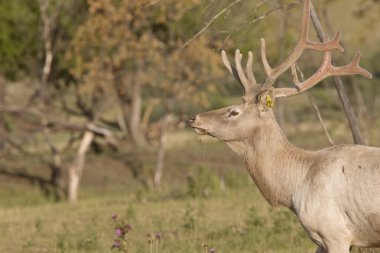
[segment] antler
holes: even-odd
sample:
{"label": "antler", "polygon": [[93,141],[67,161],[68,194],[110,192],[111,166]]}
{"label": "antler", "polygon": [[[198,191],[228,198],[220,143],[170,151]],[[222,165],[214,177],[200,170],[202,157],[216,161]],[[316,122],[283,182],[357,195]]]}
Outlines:
{"label": "antler", "polygon": [[360,56],[361,58],[361,53],[357,52],[353,60],[349,65],[338,67],[333,66],[331,60],[331,51],[324,52],[324,58],[319,70],[306,80],[302,82],[299,81],[295,63],[291,67],[293,79],[293,82],[296,88],[276,88],[274,91],[275,97],[286,97],[300,93],[307,90],[311,88],[324,79],[330,76],[340,76],[353,75],[357,74],[365,77],[370,79],[372,78],[372,74],[359,66]]}
{"label": "antler", "polygon": [[261,38],[261,52],[262,60],[267,77],[265,82],[261,90],[266,90],[273,86],[277,79],[281,75],[291,67],[302,55],[304,51],[308,49],[323,52],[329,51],[338,50],[342,52],[344,51],[343,47],[339,43],[341,33],[337,32],[332,40],[322,43],[317,42],[313,42],[308,39],[308,35],[310,22],[310,0],[305,0],[303,12],[302,28],[300,37],[296,46],[293,51],[285,61],[275,68],[271,68],[268,62],[266,54],[266,48],[265,39]]}
{"label": "antler", "polygon": [[228,59],[224,50],[223,49],[221,54],[223,62],[226,67],[236,80],[241,84],[245,91],[245,95],[243,98],[244,101],[247,101],[254,97],[256,93],[260,88],[261,86],[257,84],[256,80],[254,76],[252,68],[253,60],[253,53],[250,51],[248,54],[248,58],[246,67],[246,71],[247,75],[245,75],[244,71],[241,64],[242,59],[242,55],[238,48],[235,53],[235,62],[236,68],[231,65]]}
{"label": "antler", "polygon": [[[372,78],[372,74],[359,66],[361,54],[358,51],[351,64],[340,67],[336,67],[332,65],[331,56],[333,50],[345,51],[339,42],[341,33],[337,32],[332,40],[325,38],[323,43],[313,42],[308,39],[308,35],[310,22],[310,0],[305,0],[303,11],[302,29],[300,37],[297,44],[292,52],[286,60],[273,69],[268,62],[266,52],[266,44],[264,39],[261,39],[261,55],[262,61],[267,77],[263,85],[257,84],[252,71],[252,65],[253,57],[252,52],[249,52],[247,66],[247,76],[245,75],[241,65],[242,55],[239,50],[236,50],[235,57],[236,68],[232,67],[224,51],[222,51],[222,56],[223,62],[229,71],[239,82],[245,90],[244,101],[252,100],[258,94],[266,91],[270,89],[281,75],[291,67],[295,88],[275,88],[273,93],[275,97],[286,97],[300,93],[311,88],[322,80],[330,76],[339,76],[359,74],[367,78]],[[324,59],[318,71],[305,81],[300,82],[297,75],[296,67],[296,63],[302,55],[305,50],[312,50],[324,53]]]}

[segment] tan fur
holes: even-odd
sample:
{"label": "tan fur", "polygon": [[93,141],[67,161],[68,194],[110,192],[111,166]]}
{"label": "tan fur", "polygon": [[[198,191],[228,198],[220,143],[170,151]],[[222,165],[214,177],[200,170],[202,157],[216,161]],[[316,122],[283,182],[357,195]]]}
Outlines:
{"label": "tan fur", "polygon": [[[224,141],[237,153],[242,157],[248,171],[264,197],[274,206],[279,205],[287,207],[295,213],[311,239],[320,246],[316,252],[341,253],[348,253],[350,246],[369,247],[380,247],[380,148],[352,145],[341,145],[317,151],[308,151],[296,147],[287,140],[278,125],[271,110],[263,112],[261,103],[243,103],[245,104],[230,107],[197,115],[190,124],[201,134],[208,134]],[[237,116],[229,116],[237,113]]]}

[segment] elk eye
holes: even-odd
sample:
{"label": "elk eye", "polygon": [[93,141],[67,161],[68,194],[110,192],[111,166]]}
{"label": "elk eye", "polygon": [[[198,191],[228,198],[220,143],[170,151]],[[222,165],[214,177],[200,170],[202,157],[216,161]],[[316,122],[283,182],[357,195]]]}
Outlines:
{"label": "elk eye", "polygon": [[237,111],[231,111],[228,116],[229,117],[234,117],[239,115],[239,112]]}

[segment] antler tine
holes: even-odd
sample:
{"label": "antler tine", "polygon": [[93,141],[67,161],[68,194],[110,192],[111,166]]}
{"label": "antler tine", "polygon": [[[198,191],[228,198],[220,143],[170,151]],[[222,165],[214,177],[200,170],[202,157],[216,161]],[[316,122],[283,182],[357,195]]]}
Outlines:
{"label": "antler tine", "polygon": [[293,65],[302,55],[304,51],[308,49],[323,52],[336,50],[343,51],[343,47],[339,43],[341,33],[337,32],[332,40],[321,43],[317,42],[313,42],[308,39],[308,35],[310,23],[310,12],[311,4],[310,0],[305,0],[303,11],[303,15],[302,24],[301,34],[297,44],[293,51],[288,57],[285,61],[275,68],[271,68],[268,62],[266,54],[265,41],[263,38],[261,41],[261,47],[262,61],[267,75],[267,79],[262,87],[262,90],[266,90],[273,86],[277,79],[281,75]]}
{"label": "antler tine", "polygon": [[[361,55],[360,51],[357,51],[355,56],[353,60],[350,64],[345,67],[341,67],[341,71],[344,72],[346,71],[348,73],[358,74],[369,79],[372,79],[373,76],[372,75],[370,72],[363,68],[359,65],[360,61]],[[346,68],[348,69],[343,69]]]}
{"label": "antler tine", "polygon": [[264,38],[261,38],[261,58],[266,74],[268,78],[272,76],[272,73],[273,71],[268,62],[266,52],[266,43]]}
{"label": "antler tine", "polygon": [[239,78],[240,78],[241,82],[243,85],[246,91],[248,90],[250,85],[248,80],[244,72],[241,64],[242,58],[242,54],[241,54],[239,49],[238,48],[235,52],[235,62]]}
{"label": "antler tine", "polygon": [[222,50],[221,54],[222,58],[222,60],[225,66],[228,70],[239,83],[244,89],[246,89],[245,88],[238,74],[238,72],[235,67],[233,67],[230,63],[226,54],[225,50]]}
{"label": "antler tine", "polygon": [[234,72],[230,63],[226,55],[226,54],[225,50],[222,50],[221,52],[222,60],[225,66],[229,71],[233,76],[234,74]]}
{"label": "antler tine", "polygon": [[248,53],[248,58],[246,67],[246,71],[249,83],[256,86],[257,84],[257,82],[254,76],[253,71],[252,64],[253,66],[253,54],[250,50]]}
{"label": "antler tine", "polygon": [[322,43],[318,42],[312,42],[308,40],[306,41],[305,45],[305,49],[309,49],[311,50],[318,51],[322,52],[327,51],[337,50],[341,52],[344,52],[344,48],[340,45],[339,40],[340,42],[340,31],[336,32],[332,40],[325,42]]}
{"label": "antler tine", "polygon": [[308,37],[310,22],[310,0],[305,0],[303,11],[302,24],[301,28],[301,32],[299,40],[300,42],[305,43],[308,41]]}
{"label": "antler tine", "polygon": [[253,60],[253,56],[252,52],[249,52],[248,57],[246,68],[247,74],[247,76],[246,76],[242,67],[242,54],[241,54],[239,49],[237,49],[235,53],[235,66],[237,67],[232,66],[224,50],[223,49],[221,53],[222,57],[222,60],[224,64],[228,70],[240,84],[241,84],[245,91],[245,95],[244,100],[247,101],[249,100],[248,97],[253,96],[254,91],[258,86],[253,73],[252,70]]}
{"label": "antler tine", "polygon": [[333,66],[331,60],[331,51],[324,52],[324,58],[319,70],[308,79],[303,82],[297,82],[299,78],[294,76],[298,74],[297,73],[294,64],[292,67],[293,80],[295,83],[296,88],[275,88],[275,97],[286,97],[300,93],[309,89],[313,87],[321,81],[326,78],[330,76],[341,76],[354,75],[358,74],[370,79],[372,78],[372,74],[366,70],[359,66],[359,63],[361,55],[360,52],[357,52],[353,60],[349,65],[338,67]]}

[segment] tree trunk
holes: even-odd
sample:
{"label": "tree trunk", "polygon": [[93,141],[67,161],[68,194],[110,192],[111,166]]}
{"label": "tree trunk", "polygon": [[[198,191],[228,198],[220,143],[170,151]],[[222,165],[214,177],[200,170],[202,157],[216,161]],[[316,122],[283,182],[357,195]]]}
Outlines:
{"label": "tree trunk", "polygon": [[63,169],[62,165],[61,158],[58,152],[54,152],[53,155],[53,162],[51,165],[51,182],[54,188],[54,197],[56,201],[60,201],[64,199],[65,197],[65,193],[64,188],[65,190],[65,184],[63,174]]}
{"label": "tree trunk", "polygon": [[43,96],[44,99],[48,99],[47,94],[47,82],[50,74],[53,61],[53,56],[54,58],[52,47],[52,41],[51,37],[53,17],[49,13],[49,6],[50,4],[48,0],[39,0],[39,7],[41,15],[42,27],[42,35],[44,46],[44,56],[45,56],[43,69],[42,70],[41,81],[41,85],[39,93]]}
{"label": "tree trunk", "polygon": [[[286,51],[286,43],[285,36],[286,38],[287,18],[286,9],[282,10],[277,16],[278,24],[278,42],[280,46],[279,47],[278,62],[282,62],[284,59]],[[275,108],[278,121],[279,125],[280,125],[281,129],[285,130],[285,115],[284,106],[281,100],[279,98],[276,102],[276,104]],[[276,7],[281,6],[281,2],[278,0],[276,0],[274,4],[273,8],[278,8]],[[283,86],[283,82],[280,80],[278,84],[279,88]]]}
{"label": "tree trunk", "polygon": [[144,130],[146,130],[149,124],[150,119],[154,108],[158,103],[159,105],[159,100],[157,99],[149,99],[147,103],[147,105],[142,118],[141,128]]}
{"label": "tree trunk", "polygon": [[[354,112],[350,102],[345,88],[343,84],[342,78],[339,76],[334,76],[335,85],[338,92],[339,97],[341,101],[352,133],[355,144],[359,144],[363,145],[364,142],[361,136],[358,124],[356,120]],[[320,21],[318,15],[314,8],[311,4],[311,18],[319,39],[322,43],[323,42],[325,35]],[[333,65],[335,63],[332,61]]]}
{"label": "tree trunk", "polygon": [[[3,147],[4,149],[5,141],[5,135],[6,137],[5,128],[4,117],[0,113],[0,151]],[[0,106],[4,106],[5,102],[5,89],[6,91],[5,84],[5,80],[2,74],[0,72]]]}
{"label": "tree trunk", "polygon": [[119,115],[117,120],[120,128],[123,132],[125,137],[129,137],[133,144],[138,147],[141,146],[144,141],[143,137],[141,133],[141,123],[142,101],[140,83],[136,83],[131,87],[131,91],[126,95],[119,95],[120,106],[122,113],[121,118]]}
{"label": "tree trunk", "polygon": [[141,140],[142,140],[140,129],[141,115],[142,102],[141,91],[141,85],[138,79],[134,84],[132,88],[132,97],[130,113],[129,122],[129,128],[132,139],[134,143],[138,145],[141,144]]}
{"label": "tree trunk", "polygon": [[155,187],[160,187],[163,173],[164,165],[165,154],[167,141],[167,130],[170,117],[170,116],[171,115],[167,114],[163,117],[161,124],[161,129],[160,140],[157,158],[155,173],[154,178],[154,183]]}
{"label": "tree trunk", "polygon": [[126,137],[128,136],[128,129],[126,125],[125,119],[124,118],[123,113],[122,111],[118,111],[117,115],[117,119],[118,125],[122,132],[125,138]]}
{"label": "tree trunk", "polygon": [[42,15],[43,27],[43,36],[45,53],[45,57],[44,64],[42,72],[41,80],[44,86],[47,83],[51,70],[53,59],[53,54],[51,41],[50,32],[51,34],[50,27],[50,20],[48,16],[43,11]]}
{"label": "tree trunk", "polygon": [[4,76],[0,73],[0,105],[4,105],[5,99],[5,80]]}
{"label": "tree trunk", "polygon": [[[59,201],[65,198],[65,194],[64,190],[65,184],[63,176],[63,169],[60,155],[58,150],[53,143],[50,137],[50,133],[49,129],[45,128],[43,131],[46,140],[49,146],[52,157],[52,161],[50,165],[51,172],[50,181],[50,182],[53,187],[53,191],[54,197],[56,201]],[[43,121],[47,122],[46,120]]]}
{"label": "tree trunk", "polygon": [[86,154],[94,138],[94,133],[90,131],[85,131],[85,132],[82,139],[74,161],[72,165],[69,167],[68,172],[68,198],[69,202],[76,202],[78,198],[78,190],[81,177],[84,167],[85,162]]}

